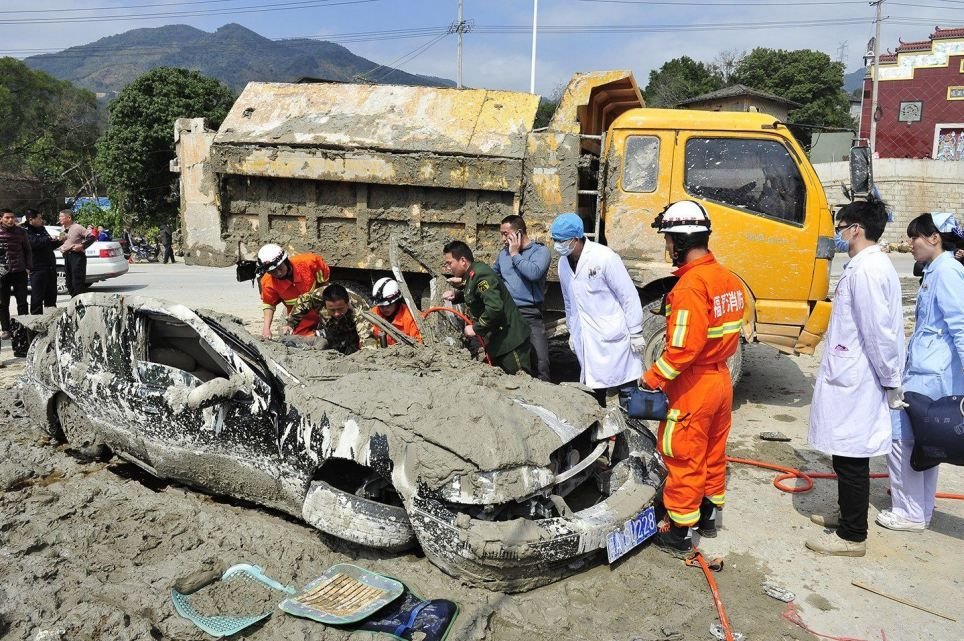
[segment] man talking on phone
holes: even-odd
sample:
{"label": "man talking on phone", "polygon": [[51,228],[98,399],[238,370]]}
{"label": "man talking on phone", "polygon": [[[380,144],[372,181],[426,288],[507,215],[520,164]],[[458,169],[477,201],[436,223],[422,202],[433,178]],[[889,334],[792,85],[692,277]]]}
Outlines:
{"label": "man talking on phone", "polygon": [[493,265],[493,269],[502,279],[508,292],[530,328],[530,340],[535,357],[535,371],[538,378],[545,381],[550,381],[549,352],[543,316],[543,304],[546,287],[546,278],[551,259],[549,248],[528,238],[525,220],[519,215],[509,215],[501,221],[500,232],[504,246]]}

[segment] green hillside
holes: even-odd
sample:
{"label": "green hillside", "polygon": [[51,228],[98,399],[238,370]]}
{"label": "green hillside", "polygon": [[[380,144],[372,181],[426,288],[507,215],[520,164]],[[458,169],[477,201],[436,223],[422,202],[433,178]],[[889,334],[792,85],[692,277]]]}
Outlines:
{"label": "green hillside", "polygon": [[[219,79],[237,92],[249,81],[291,82],[304,77],[350,82],[356,75],[372,71],[378,64],[354,54],[345,47],[330,42],[305,39],[273,41],[237,24],[228,24],[211,33],[184,25],[172,25],[156,28],[136,29],[56,53],[33,56],[23,60],[27,65],[96,92],[111,94],[118,91],[144,72],[160,66],[189,68]],[[418,85],[455,86],[451,81],[439,78],[409,74],[399,70],[383,68],[370,76],[376,82]]]}

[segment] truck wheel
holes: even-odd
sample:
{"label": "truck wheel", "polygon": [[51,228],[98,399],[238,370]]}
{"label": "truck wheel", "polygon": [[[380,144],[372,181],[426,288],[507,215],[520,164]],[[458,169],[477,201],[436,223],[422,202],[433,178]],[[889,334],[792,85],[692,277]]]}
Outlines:
{"label": "truck wheel", "polygon": [[[646,341],[646,346],[643,353],[643,360],[644,370],[649,368],[659,357],[665,349],[666,337],[666,317],[660,313],[661,301],[658,300],[644,306],[644,321],[642,325],[642,331]],[[735,354],[729,358],[727,364],[730,372],[733,388],[737,386],[742,376],[743,354],[744,345],[742,339]]]}
{"label": "truck wheel", "polygon": [[56,290],[58,295],[64,295],[68,294],[67,281],[66,279],[65,268],[61,266],[56,266]]}

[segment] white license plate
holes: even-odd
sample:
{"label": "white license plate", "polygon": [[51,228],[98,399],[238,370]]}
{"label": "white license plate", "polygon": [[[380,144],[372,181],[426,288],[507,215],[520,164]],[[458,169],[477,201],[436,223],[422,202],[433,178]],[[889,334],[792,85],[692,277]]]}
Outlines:
{"label": "white license plate", "polygon": [[609,564],[613,562],[630,551],[655,534],[657,530],[654,507],[649,507],[625,523],[623,528],[610,533],[607,537],[607,551]]}

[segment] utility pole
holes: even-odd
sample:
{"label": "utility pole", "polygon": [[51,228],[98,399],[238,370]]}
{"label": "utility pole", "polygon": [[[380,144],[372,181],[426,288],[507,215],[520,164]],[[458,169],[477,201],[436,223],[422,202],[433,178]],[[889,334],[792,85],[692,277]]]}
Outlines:
{"label": "utility pole", "polygon": [[842,41],[838,47],[838,61],[846,65],[846,59],[848,47],[849,46],[848,41]]}
{"label": "utility pole", "polygon": [[463,63],[462,65],[463,34],[471,30],[470,24],[463,19],[463,0],[458,0],[458,10],[457,21],[451,24],[447,32],[457,34],[457,88],[463,88],[462,77],[462,73]]}
{"label": "utility pole", "polygon": [[878,106],[879,72],[880,48],[880,34],[882,18],[882,9],[884,0],[878,0],[871,2],[871,6],[876,6],[875,31],[873,54],[874,60],[873,66],[872,89],[872,96],[870,120],[870,146],[871,158],[876,152],[877,114]]}
{"label": "utility pole", "polygon": [[537,46],[537,26],[538,4],[538,0],[534,0],[532,31],[531,71],[530,76],[530,93],[535,95],[536,54]]}

